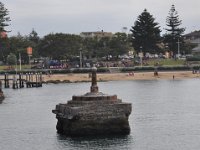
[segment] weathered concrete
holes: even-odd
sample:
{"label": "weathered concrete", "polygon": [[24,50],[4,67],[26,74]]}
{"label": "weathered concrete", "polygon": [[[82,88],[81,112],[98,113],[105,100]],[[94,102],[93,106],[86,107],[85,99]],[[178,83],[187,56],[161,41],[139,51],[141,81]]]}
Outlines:
{"label": "weathered concrete", "polygon": [[58,119],[57,126],[56,126],[58,133],[69,135],[85,135],[108,134],[130,134],[130,128],[128,120],[130,114],[132,110],[132,107],[130,103],[123,103],[122,100],[117,98],[117,95],[110,95],[104,94],[98,91],[96,72],[96,68],[92,68],[92,84],[90,90],[90,92],[85,94],[86,95],[74,96],[65,104],[60,104],[56,105],[56,108],[52,112],[56,114],[56,118]]}

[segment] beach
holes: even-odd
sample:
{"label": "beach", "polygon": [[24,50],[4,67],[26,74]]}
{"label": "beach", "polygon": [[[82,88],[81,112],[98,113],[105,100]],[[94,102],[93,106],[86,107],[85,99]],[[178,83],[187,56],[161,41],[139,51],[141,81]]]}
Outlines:
{"label": "beach", "polygon": [[[176,79],[196,78],[200,78],[200,74],[199,73],[193,74],[192,71],[175,71],[171,72],[158,72],[158,76],[154,76],[154,72],[138,72],[132,73],[134,72],[126,73],[97,73],[97,77],[98,81],[108,81],[127,80],[152,80],[167,79],[171,80]],[[58,74],[44,75],[43,77],[43,81],[46,82],[87,82],[91,80],[91,79],[88,73],[80,74],[75,74],[69,73],[71,74]]]}

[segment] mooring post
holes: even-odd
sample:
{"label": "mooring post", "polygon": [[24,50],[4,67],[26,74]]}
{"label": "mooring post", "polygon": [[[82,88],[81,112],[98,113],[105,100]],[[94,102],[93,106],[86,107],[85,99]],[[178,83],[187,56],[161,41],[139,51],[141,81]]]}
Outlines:
{"label": "mooring post", "polygon": [[97,68],[96,67],[92,67],[92,79],[91,88],[90,89],[91,93],[98,93],[97,79],[97,74],[96,76]]}

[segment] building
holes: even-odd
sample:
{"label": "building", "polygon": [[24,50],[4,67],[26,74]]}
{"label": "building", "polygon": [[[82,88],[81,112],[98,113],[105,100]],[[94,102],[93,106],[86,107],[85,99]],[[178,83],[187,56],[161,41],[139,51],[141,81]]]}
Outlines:
{"label": "building", "polygon": [[185,42],[192,43],[192,44],[196,44],[197,46],[192,49],[192,53],[195,55],[200,55],[200,29],[199,31],[195,31],[188,34],[184,35],[184,38]]}
{"label": "building", "polygon": [[103,31],[89,32],[81,32],[80,35],[82,38],[92,38],[97,37],[98,39],[103,37],[107,37],[110,38],[114,35],[110,32],[105,32],[102,30]]}

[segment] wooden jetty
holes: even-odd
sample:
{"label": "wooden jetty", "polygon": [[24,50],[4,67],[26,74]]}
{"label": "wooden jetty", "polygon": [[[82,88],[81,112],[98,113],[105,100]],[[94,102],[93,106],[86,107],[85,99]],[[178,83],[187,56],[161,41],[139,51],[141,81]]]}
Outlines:
{"label": "wooden jetty", "polygon": [[4,81],[4,88],[8,88],[12,87],[13,89],[24,88],[26,84],[27,89],[28,88],[38,87],[42,87],[42,82],[43,84],[42,77],[42,73],[40,72],[30,72],[28,73],[24,73],[26,74],[21,73],[15,74],[11,74],[5,73],[4,75],[4,79],[0,79],[3,83]]}

